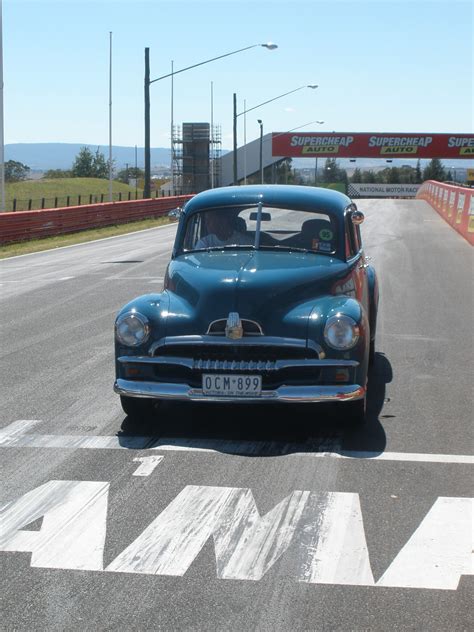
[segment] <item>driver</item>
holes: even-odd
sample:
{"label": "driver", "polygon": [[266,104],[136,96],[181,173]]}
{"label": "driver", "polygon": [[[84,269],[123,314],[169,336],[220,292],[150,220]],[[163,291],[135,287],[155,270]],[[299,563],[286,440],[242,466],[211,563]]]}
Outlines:
{"label": "driver", "polygon": [[251,245],[251,239],[244,233],[237,230],[235,226],[237,217],[232,212],[224,211],[207,211],[204,214],[208,234],[199,240],[195,245],[195,249],[200,249],[230,245]]}

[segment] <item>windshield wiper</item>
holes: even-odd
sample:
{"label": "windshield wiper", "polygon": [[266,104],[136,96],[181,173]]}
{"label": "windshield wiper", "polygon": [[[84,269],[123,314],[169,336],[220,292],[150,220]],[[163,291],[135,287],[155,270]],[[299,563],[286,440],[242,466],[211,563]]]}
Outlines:
{"label": "windshield wiper", "polygon": [[309,253],[311,252],[316,254],[314,250],[299,247],[293,246],[283,246],[275,244],[273,245],[260,245],[260,249],[277,249],[287,251],[295,251],[300,252]]}
{"label": "windshield wiper", "polygon": [[235,244],[231,245],[212,246],[196,249],[185,250],[184,253],[202,252],[219,251],[227,249],[250,249],[254,250],[255,246],[252,244]]}

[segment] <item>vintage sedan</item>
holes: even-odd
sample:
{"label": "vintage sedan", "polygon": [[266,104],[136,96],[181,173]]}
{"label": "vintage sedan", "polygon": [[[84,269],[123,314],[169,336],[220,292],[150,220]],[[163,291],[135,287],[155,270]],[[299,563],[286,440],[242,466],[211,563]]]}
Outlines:
{"label": "vintage sedan", "polygon": [[338,192],[320,188],[279,185],[254,185],[214,189],[196,195],[179,212],[179,225],[162,292],[140,296],[123,307],[115,322],[116,372],[115,391],[120,394],[123,410],[131,419],[147,415],[160,400],[189,400],[195,402],[265,403],[338,402],[353,421],[360,422],[365,418],[368,365],[373,361],[379,290],[374,269],[368,264],[362,246],[360,225],[364,217],[349,198]]}

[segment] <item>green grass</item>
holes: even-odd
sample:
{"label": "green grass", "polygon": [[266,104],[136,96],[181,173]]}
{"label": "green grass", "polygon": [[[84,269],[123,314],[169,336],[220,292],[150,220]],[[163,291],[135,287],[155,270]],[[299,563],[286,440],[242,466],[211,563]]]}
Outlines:
{"label": "green grass", "polygon": [[[17,199],[16,210],[28,210],[30,198],[32,200],[31,209],[33,210],[41,208],[42,198],[45,198],[45,208],[53,208],[55,204],[55,198],[57,198],[57,207],[67,206],[67,196],[70,196],[69,205],[78,205],[78,196],[81,195],[81,204],[88,204],[92,194],[92,203],[100,202],[102,193],[104,196],[103,201],[107,203],[109,194],[109,181],[105,179],[91,178],[66,178],[62,179],[49,179],[29,180],[13,183],[7,183],[5,188],[6,196],[6,211],[13,211],[13,198]],[[117,201],[121,192],[123,201],[127,199],[130,191],[131,198],[135,199],[136,188],[116,181],[112,181],[113,200]],[[142,188],[138,188],[137,192],[138,198],[142,197]],[[156,186],[160,186],[163,181],[156,181]]]}
{"label": "green grass", "polygon": [[155,227],[161,225],[171,223],[167,216],[152,219],[140,220],[140,221],[88,230],[70,234],[33,240],[0,246],[0,259],[57,248],[64,246],[87,242],[108,237],[120,235]]}

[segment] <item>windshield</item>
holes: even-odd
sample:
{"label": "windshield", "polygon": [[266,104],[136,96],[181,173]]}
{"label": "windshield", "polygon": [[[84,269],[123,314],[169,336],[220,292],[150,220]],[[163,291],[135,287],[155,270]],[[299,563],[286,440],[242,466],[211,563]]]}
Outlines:
{"label": "windshield", "polygon": [[285,208],[276,208],[259,205],[245,208],[218,208],[208,209],[192,214],[187,222],[181,250],[186,252],[190,251],[216,249],[249,248],[297,250],[326,254],[334,254],[337,247],[336,238],[337,234],[333,219],[324,212],[310,212]]}

